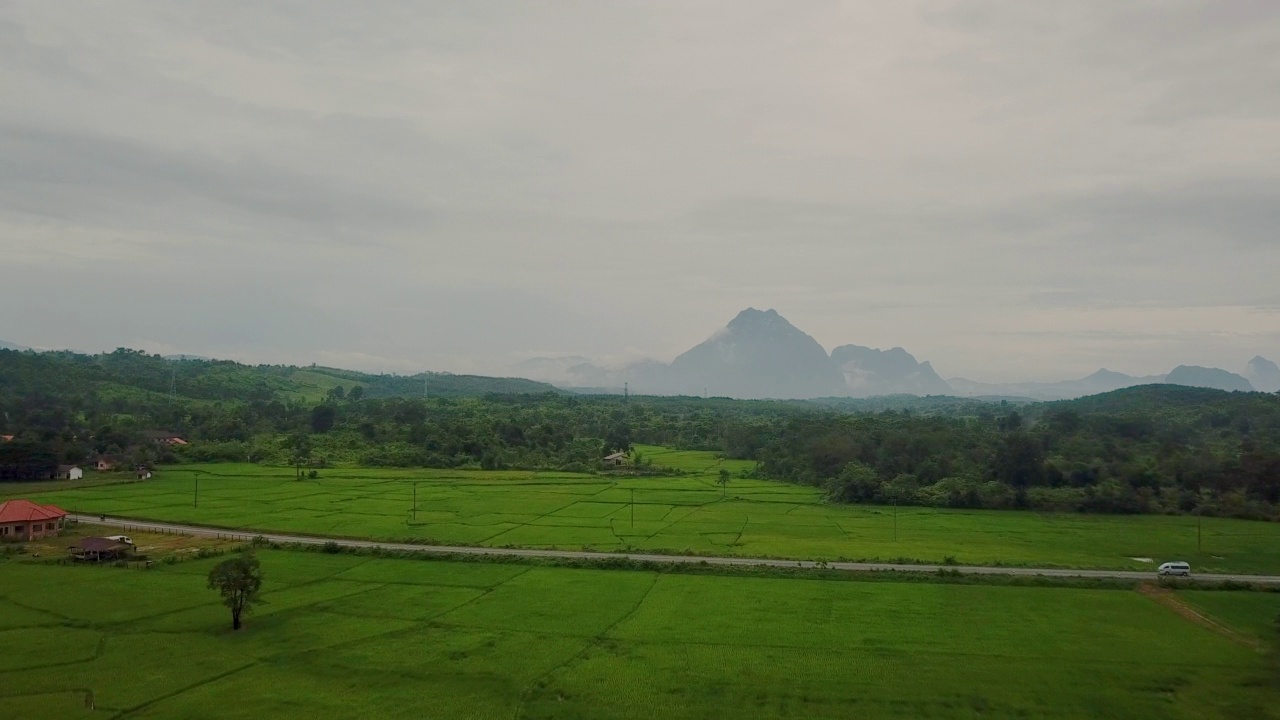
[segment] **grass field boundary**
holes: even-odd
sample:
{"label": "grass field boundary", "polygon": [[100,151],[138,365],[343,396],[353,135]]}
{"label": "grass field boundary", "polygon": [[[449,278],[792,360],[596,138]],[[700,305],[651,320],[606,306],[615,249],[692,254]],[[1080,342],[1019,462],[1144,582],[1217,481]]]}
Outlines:
{"label": "grass field boundary", "polygon": [[652,583],[628,611],[596,635],[588,639],[587,643],[577,652],[562,662],[550,668],[532,680],[523,690],[513,714],[513,720],[519,720],[526,702],[536,689],[543,686],[552,677],[586,655],[593,648],[601,646],[612,630],[636,613],[657,585],[661,576],[659,573],[653,573]]}
{"label": "grass field boundary", "polygon": [[1191,605],[1167,588],[1149,583],[1143,583],[1137,588],[1140,594],[1165,607],[1187,620],[1201,626],[1234,642],[1258,651],[1264,650],[1265,646],[1259,641],[1246,636]]}

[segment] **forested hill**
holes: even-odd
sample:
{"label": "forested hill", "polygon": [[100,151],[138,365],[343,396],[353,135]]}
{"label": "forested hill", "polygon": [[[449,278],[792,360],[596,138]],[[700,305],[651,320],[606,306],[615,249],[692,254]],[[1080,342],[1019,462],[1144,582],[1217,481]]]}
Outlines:
{"label": "forested hill", "polygon": [[[310,465],[352,464],[414,467],[597,470],[604,454],[636,443],[721,451],[731,457],[757,461],[758,476],[821,487],[832,501],[1119,512],[1191,512],[1274,519],[1280,506],[1280,396],[1161,385],[1138,387],[1076,400],[1050,403],[989,403],[951,398],[882,398],[859,401],[743,401],[720,398],[587,396],[519,391],[545,385],[461,376],[385,377],[316,368],[251,367],[214,361],[172,361],[129,351],[93,356],[0,352],[0,434],[15,436],[0,443],[0,476],[34,477],[61,462],[86,462],[101,453],[123,455],[129,462],[228,461]],[[178,434],[190,444],[175,447],[156,442],[157,432]]]}
{"label": "forested hill", "polygon": [[297,400],[318,401],[359,388],[357,393],[367,397],[419,396],[450,397],[481,396],[490,393],[526,393],[563,392],[548,384],[517,378],[500,378],[442,373],[423,373],[410,376],[373,374],[315,366],[250,366],[231,361],[199,359],[173,359],[122,348],[109,354],[87,355],[70,352],[25,352],[0,350],[0,392],[14,397],[33,394],[61,395],[93,393],[105,399],[122,398],[142,399],[159,396],[198,400]]}

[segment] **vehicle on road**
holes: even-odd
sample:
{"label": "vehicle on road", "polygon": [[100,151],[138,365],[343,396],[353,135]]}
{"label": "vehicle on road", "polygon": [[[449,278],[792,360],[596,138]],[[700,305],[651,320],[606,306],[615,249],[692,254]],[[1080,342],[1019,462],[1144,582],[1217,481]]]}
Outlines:
{"label": "vehicle on road", "polygon": [[1157,572],[1159,576],[1177,576],[1190,577],[1190,567],[1188,563],[1180,561],[1173,562],[1167,562],[1160,565]]}

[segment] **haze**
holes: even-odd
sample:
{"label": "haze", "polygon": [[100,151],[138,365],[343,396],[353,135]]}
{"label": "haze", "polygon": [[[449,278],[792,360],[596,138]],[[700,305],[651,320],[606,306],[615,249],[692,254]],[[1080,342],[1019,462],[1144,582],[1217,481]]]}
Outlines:
{"label": "haze", "polygon": [[746,306],[775,308],[824,345],[904,346],[946,375],[1009,381],[1080,376],[1101,367],[1143,375],[1184,363],[1239,369],[1254,354],[1280,357],[1280,4],[1272,2],[596,3],[111,2],[67,4],[37,0],[0,5],[0,339],[35,346],[100,350],[123,346],[263,362],[317,363],[373,370],[494,372],[533,355],[585,355],[601,363],[671,357],[704,339]]}

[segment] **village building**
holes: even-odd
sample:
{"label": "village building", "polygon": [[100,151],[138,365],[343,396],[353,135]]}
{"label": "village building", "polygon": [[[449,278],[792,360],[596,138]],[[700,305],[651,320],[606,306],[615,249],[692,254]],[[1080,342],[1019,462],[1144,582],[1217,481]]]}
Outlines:
{"label": "village building", "polygon": [[77,560],[95,562],[125,558],[129,556],[132,549],[131,545],[120,539],[109,537],[90,537],[81,539],[67,548],[71,556]]}
{"label": "village building", "polygon": [[66,512],[53,505],[40,505],[24,499],[13,499],[0,504],[0,541],[19,542],[57,535],[64,528]]}
{"label": "village building", "polygon": [[83,469],[74,465],[59,465],[55,473],[55,478],[62,480],[75,480],[83,478]]}
{"label": "village building", "polygon": [[187,445],[188,443],[185,439],[174,433],[167,431],[149,430],[151,431],[144,431],[142,435],[153,442],[158,444],[175,445]]}
{"label": "village building", "polygon": [[98,471],[109,471],[113,470],[118,466],[124,463],[125,459],[117,455],[101,455],[95,460],[94,469]]}
{"label": "village building", "polygon": [[622,466],[625,462],[627,456],[625,452],[616,452],[604,457],[603,461],[606,466]]}

